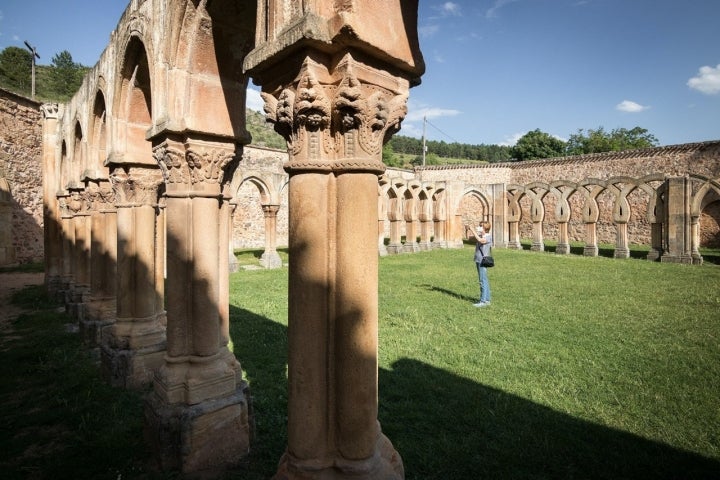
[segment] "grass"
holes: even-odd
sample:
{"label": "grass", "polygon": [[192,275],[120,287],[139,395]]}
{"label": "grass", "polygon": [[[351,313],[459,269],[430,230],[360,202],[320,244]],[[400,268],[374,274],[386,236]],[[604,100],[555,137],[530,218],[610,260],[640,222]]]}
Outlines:
{"label": "grass", "polygon": [[[496,267],[490,271],[493,305],[480,309],[471,306],[479,294],[471,247],[384,257],[380,261],[380,348],[379,352],[380,422],[404,460],[407,480],[507,478],[671,479],[720,478],[720,341],[720,268],[710,264],[694,266],[531,252],[495,249]],[[14,329],[29,339],[3,338],[1,470],[11,465],[17,473],[34,464],[40,473],[73,472],[77,478],[108,478],[118,472],[125,478],[147,478],[142,468],[141,409],[135,396],[101,385],[94,365],[75,337],[61,328],[69,320],[44,318],[19,320]],[[231,332],[235,350],[252,389],[258,437],[246,463],[227,477],[255,480],[271,478],[286,443],[287,269],[239,271],[231,276]],[[6,432],[39,432],[44,429],[68,435],[63,450],[32,448],[34,433],[10,436]],[[12,398],[27,387],[32,406]],[[67,453],[93,452],[82,465]],[[28,348],[21,358],[14,350]],[[31,458],[26,451],[44,452]],[[105,448],[111,437],[113,450]]]}

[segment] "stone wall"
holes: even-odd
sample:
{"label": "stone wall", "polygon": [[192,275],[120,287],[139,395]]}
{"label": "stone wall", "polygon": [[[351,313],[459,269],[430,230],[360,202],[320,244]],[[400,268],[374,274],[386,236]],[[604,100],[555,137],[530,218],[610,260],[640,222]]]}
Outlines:
{"label": "stone wall", "polygon": [[42,260],[44,253],[43,236],[42,145],[42,132],[40,103],[12,93],[0,88],[0,178],[4,178],[9,185],[12,199],[12,220],[10,225],[0,225],[6,231],[10,229],[15,262],[24,263]]}

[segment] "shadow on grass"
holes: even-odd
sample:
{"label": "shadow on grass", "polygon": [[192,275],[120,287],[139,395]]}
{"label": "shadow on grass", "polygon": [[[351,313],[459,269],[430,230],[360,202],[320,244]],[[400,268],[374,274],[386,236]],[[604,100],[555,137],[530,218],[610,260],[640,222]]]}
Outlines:
{"label": "shadow on grass", "polygon": [[[455,375],[416,360],[405,358],[394,363],[391,370],[379,369],[380,420],[383,429],[403,458],[407,480],[548,478],[559,479],[699,479],[720,478],[720,462],[641,438],[632,434],[584,421],[527,400]],[[242,478],[259,479],[272,476],[286,443],[287,380],[286,375],[287,332],[285,326],[246,310],[231,306],[231,330],[237,354],[251,383],[258,427],[258,438]],[[455,298],[464,298],[454,292],[433,288]]]}
{"label": "shadow on grass", "polygon": [[472,297],[465,295],[460,294],[456,292],[440,287],[435,286],[427,284],[422,284],[418,286],[432,292],[438,292],[463,301],[467,301],[473,303],[477,301],[479,297]]}
{"label": "shadow on grass", "polygon": [[392,364],[392,371],[380,370],[380,414],[383,430],[394,443],[404,460],[408,480],[485,478],[490,479],[539,478],[566,479],[707,479],[720,477],[720,462],[686,452],[627,433],[578,419],[527,400],[455,375],[413,359],[402,359]]}

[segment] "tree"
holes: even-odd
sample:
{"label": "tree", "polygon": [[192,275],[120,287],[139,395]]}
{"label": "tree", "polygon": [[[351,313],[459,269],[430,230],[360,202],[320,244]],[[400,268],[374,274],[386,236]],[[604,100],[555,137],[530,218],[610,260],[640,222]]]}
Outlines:
{"label": "tree", "polygon": [[63,98],[69,98],[77,91],[81,84],[86,68],[80,64],[73,61],[72,56],[67,50],[65,50],[52,57],[52,64],[53,68],[50,73],[50,87],[53,93]]}
{"label": "tree", "polygon": [[403,168],[403,163],[402,159],[395,155],[394,150],[392,144],[389,142],[383,146],[382,155],[382,161],[386,166],[399,168]]}
{"label": "tree", "polygon": [[568,155],[576,155],[596,153],[654,147],[658,145],[658,141],[656,137],[648,132],[648,130],[638,127],[628,130],[624,128],[615,129],[610,132],[606,132],[602,126],[595,130],[589,129],[586,133],[583,129],[579,129],[577,133],[570,136],[566,149]]}
{"label": "tree", "polygon": [[562,156],[565,154],[565,142],[537,129],[527,133],[517,141],[516,145],[510,149],[512,156],[518,161],[547,158]]}
{"label": "tree", "polygon": [[31,93],[31,80],[32,54],[27,50],[17,47],[6,47],[0,54],[0,86],[16,91],[19,93],[27,95]]}

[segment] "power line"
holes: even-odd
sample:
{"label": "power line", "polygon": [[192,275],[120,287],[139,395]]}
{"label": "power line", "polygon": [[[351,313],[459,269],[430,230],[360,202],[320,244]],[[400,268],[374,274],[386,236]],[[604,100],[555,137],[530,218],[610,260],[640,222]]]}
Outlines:
{"label": "power line", "polygon": [[426,119],[424,121],[434,128],[443,135],[450,139],[454,142],[457,143],[462,143],[457,140],[443,131],[433,124]]}

